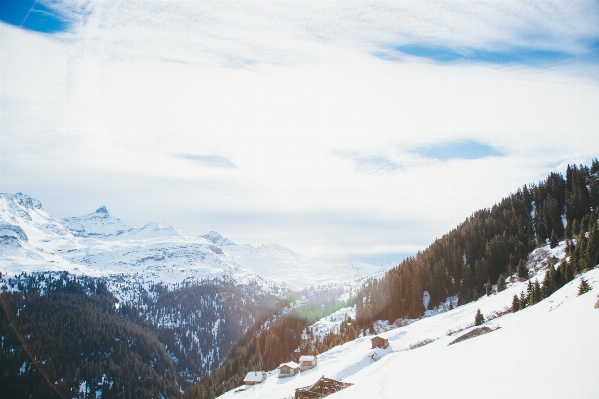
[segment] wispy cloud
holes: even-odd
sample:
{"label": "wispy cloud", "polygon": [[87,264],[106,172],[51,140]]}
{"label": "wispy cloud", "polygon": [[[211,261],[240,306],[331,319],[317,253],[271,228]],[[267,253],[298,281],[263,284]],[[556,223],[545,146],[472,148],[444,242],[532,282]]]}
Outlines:
{"label": "wispy cloud", "polygon": [[348,160],[354,165],[354,170],[361,173],[374,174],[382,174],[408,170],[413,167],[420,167],[450,160],[475,160],[490,157],[500,157],[506,154],[492,146],[473,140],[459,140],[449,142],[419,146],[415,147],[405,146],[401,149],[397,148],[393,151],[388,149],[386,153],[373,154],[354,152],[333,151],[332,154],[343,159]]}
{"label": "wispy cloud", "polygon": [[[330,52],[322,52],[322,44],[346,47],[388,59],[404,54],[444,61],[463,61],[500,63],[532,63],[561,61],[565,59],[585,60],[599,38],[599,6],[595,0],[567,2],[560,1],[475,2],[298,2],[167,2],[91,0],[72,0],[56,3],[43,0],[42,7],[55,16],[66,16],[74,21],[70,27],[75,39],[81,39],[86,53],[111,59],[153,57],[181,60],[185,62],[217,62],[223,65],[242,68],[261,63],[279,65],[316,62],[332,57]],[[157,55],[156,43],[169,43],[161,48]]]}
{"label": "wispy cloud", "polygon": [[[497,64],[521,64],[535,66],[539,66],[545,64],[562,62],[574,59],[579,60],[583,58],[587,60],[599,59],[599,51],[593,51],[587,52],[582,58],[580,54],[570,54],[562,51],[544,50],[529,48],[514,48],[502,50],[493,50],[467,49],[459,51],[453,48],[435,47],[426,45],[411,44],[407,45],[397,46],[393,49],[401,54],[428,59],[441,63],[462,62],[479,62]],[[395,57],[387,52],[379,52],[374,54],[384,59],[392,60]],[[402,58],[396,55],[395,58]]]}
{"label": "wispy cloud", "polygon": [[238,168],[229,158],[221,156],[216,155],[202,154],[177,154],[176,157],[197,162],[207,167],[223,168],[227,169]]}
{"label": "wispy cloud", "polygon": [[372,156],[356,156],[354,159],[356,166],[356,170],[363,172],[373,173],[390,172],[399,169],[400,165],[394,161],[384,156],[378,156],[374,155]]}
{"label": "wispy cloud", "polygon": [[437,159],[441,161],[456,159],[473,160],[493,156],[503,156],[502,152],[491,146],[477,142],[478,141],[467,140],[469,141],[461,141],[444,143],[435,145],[417,148],[412,151],[424,157]]}

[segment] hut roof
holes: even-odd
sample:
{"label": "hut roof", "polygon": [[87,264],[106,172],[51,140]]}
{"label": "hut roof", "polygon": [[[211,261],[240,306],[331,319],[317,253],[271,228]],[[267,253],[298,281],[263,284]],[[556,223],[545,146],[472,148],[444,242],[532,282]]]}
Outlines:
{"label": "hut roof", "polygon": [[308,355],[302,355],[304,356],[300,356],[299,361],[312,361],[316,360],[316,356]]}
{"label": "hut roof", "polygon": [[262,371],[250,371],[246,376],[244,380],[244,382],[261,382],[264,378],[264,372]]}
{"label": "hut roof", "polygon": [[299,364],[296,363],[292,361],[289,362],[285,363],[284,363],[279,366],[279,368],[284,367],[288,367],[294,369],[299,367]]}

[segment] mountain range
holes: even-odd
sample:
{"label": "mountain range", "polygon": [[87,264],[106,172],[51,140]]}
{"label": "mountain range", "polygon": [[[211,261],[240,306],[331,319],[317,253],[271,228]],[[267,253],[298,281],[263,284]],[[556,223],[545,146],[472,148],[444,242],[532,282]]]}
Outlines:
{"label": "mountain range", "polygon": [[141,227],[128,226],[112,214],[103,206],[87,215],[62,219],[54,218],[44,211],[40,201],[24,194],[0,194],[0,271],[6,275],[18,274],[22,272],[61,271],[98,277],[117,276],[147,286],[158,283],[169,285],[206,279],[228,276],[239,282],[253,281],[271,290],[286,288],[296,290],[311,286],[333,283],[351,283],[358,279],[382,272],[391,265],[380,267],[357,261],[350,264],[324,262],[304,257],[281,245],[273,243],[256,247],[246,244],[237,244],[213,231],[199,237],[190,237],[174,227],[151,222]]}

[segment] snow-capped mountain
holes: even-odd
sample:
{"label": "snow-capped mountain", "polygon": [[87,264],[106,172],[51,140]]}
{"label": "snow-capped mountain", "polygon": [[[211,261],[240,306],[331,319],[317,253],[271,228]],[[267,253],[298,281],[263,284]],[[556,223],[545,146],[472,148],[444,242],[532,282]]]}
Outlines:
{"label": "snow-capped mountain", "polygon": [[[202,238],[188,237],[173,227],[150,223],[138,228],[129,227],[119,219],[111,215],[105,207],[100,207],[94,212],[81,217],[73,217],[62,220],[54,218],[44,211],[39,201],[21,193],[0,195],[0,271],[5,275],[14,275],[23,272],[66,271],[78,275],[101,277],[117,276],[122,280],[148,287],[153,284],[170,285],[226,277],[242,284],[254,281],[266,290],[278,290],[275,284],[223,252],[213,244]],[[126,299],[116,291],[115,295],[121,299]]]}
{"label": "snow-capped mountain", "polygon": [[[599,389],[596,376],[599,372],[599,347],[596,342],[596,333],[599,329],[599,267],[578,276],[544,300],[515,313],[511,312],[513,296],[526,291],[528,282],[543,281],[548,264],[564,258],[565,242],[555,248],[543,247],[534,251],[529,258],[528,267],[532,276],[527,282],[508,277],[506,289],[475,301],[449,310],[448,306],[430,311],[428,316],[401,327],[379,332],[379,336],[387,339],[390,345],[385,349],[371,349],[371,336],[364,336],[338,346],[318,355],[318,366],[287,378],[278,378],[276,369],[269,372],[265,382],[243,389],[233,389],[218,398],[292,397],[296,389],[314,384],[322,376],[353,384],[333,394],[330,398],[360,398],[364,397],[393,398],[399,397],[422,398],[442,397],[459,398],[489,397],[496,398],[521,398],[530,397],[561,398],[570,396],[578,398],[595,398]],[[339,324],[347,316],[353,316],[353,308],[345,308],[313,324],[310,329],[317,332],[338,330]],[[580,296],[578,291],[582,279],[586,280],[592,289]],[[478,309],[488,320],[479,326],[473,324]],[[471,338],[453,342],[464,336]]]}
{"label": "snow-capped mountain", "polygon": [[304,257],[281,245],[274,243],[257,247],[245,244],[237,244],[213,231],[200,237],[187,236],[175,227],[162,225],[152,222],[140,227],[129,226],[113,215],[103,206],[91,213],[83,216],[66,218],[61,220],[53,217],[43,210],[41,202],[24,194],[0,194],[0,271],[8,276],[25,272],[62,271],[98,277],[116,276],[146,286],[159,283],[168,285],[217,278],[226,276],[242,283],[253,281],[270,290],[278,286],[286,286],[292,289],[299,289],[312,285],[348,283],[384,271],[387,267],[379,267],[356,261],[350,264],[329,263]]}
{"label": "snow-capped mountain", "polygon": [[134,228],[125,224],[119,219],[112,216],[108,211],[104,205],[92,213],[79,217],[74,217],[63,219],[63,221],[72,234],[78,237],[110,239],[124,239],[129,238],[136,239],[184,236],[179,230],[171,226],[166,226],[153,222],[147,224],[139,228]]}
{"label": "snow-capped mountain", "polygon": [[375,266],[359,261],[355,261],[349,264],[325,262],[309,258],[296,253],[284,246],[274,243],[263,245],[257,247],[247,244],[239,245],[230,240],[223,237],[216,232],[212,231],[201,237],[220,247],[226,253],[238,262],[249,267],[253,270],[262,275],[296,290],[309,286],[324,285],[332,282],[337,283],[348,283],[383,272],[396,265]]}

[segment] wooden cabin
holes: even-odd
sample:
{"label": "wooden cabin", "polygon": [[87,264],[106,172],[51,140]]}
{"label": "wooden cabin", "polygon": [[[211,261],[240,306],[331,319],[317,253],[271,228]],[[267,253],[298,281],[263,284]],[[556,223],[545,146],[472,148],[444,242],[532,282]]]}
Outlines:
{"label": "wooden cabin", "polygon": [[316,356],[302,355],[299,359],[300,372],[305,370],[314,368],[317,364],[318,360]]}
{"label": "wooden cabin", "polygon": [[262,371],[250,371],[246,376],[244,380],[243,381],[246,386],[249,386],[261,383],[262,382],[267,379],[267,373]]}
{"label": "wooden cabin", "polygon": [[300,371],[300,367],[299,364],[292,361],[288,362],[280,365],[278,369],[278,377],[281,378],[288,377],[296,375]]}
{"label": "wooden cabin", "polygon": [[371,349],[377,348],[386,349],[389,345],[388,339],[377,336],[376,336],[371,339],[372,344],[372,348]]}

